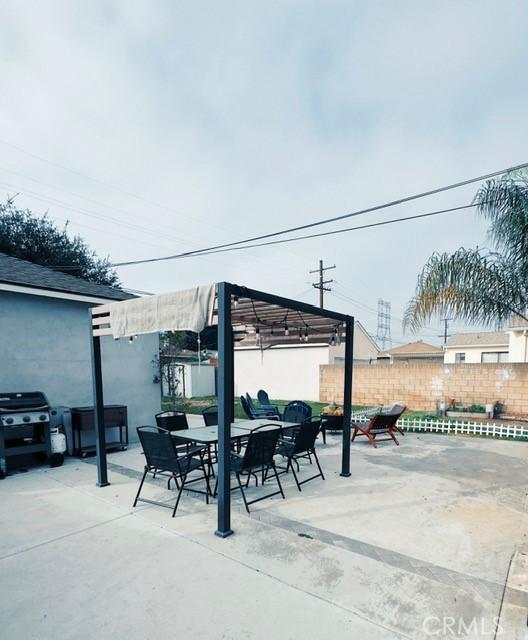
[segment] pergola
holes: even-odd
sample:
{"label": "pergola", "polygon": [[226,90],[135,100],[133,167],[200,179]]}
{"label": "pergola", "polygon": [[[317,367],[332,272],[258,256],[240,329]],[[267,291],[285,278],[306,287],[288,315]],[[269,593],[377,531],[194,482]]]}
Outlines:
{"label": "pergola", "polygon": [[332,344],[340,341],[343,331],[345,344],[344,387],[344,405],[341,476],[350,477],[350,433],[352,386],[354,317],[282,297],[226,282],[205,287],[107,304],[92,308],[92,362],[98,487],[108,486],[104,416],[103,379],[101,361],[101,337],[108,336],[117,338],[170,330],[185,330],[200,331],[207,325],[218,324],[218,520],[215,534],[223,538],[231,535],[230,434],[234,404],[234,334],[249,331],[256,334],[260,343],[273,341],[275,335],[297,332],[301,340],[313,335]]}

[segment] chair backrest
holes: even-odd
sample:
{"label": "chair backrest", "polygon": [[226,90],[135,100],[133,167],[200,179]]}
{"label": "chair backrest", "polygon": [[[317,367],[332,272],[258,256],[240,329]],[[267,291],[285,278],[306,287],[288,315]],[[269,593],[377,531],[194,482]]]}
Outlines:
{"label": "chair backrest", "polygon": [[186,414],[182,412],[167,411],[156,414],[156,422],[157,426],[167,431],[174,431],[188,429],[188,424]]}
{"label": "chair backrest", "polygon": [[277,447],[277,443],[281,433],[281,428],[272,424],[267,425],[262,425],[252,430],[249,435],[243,458],[242,469],[246,470],[265,465],[271,465],[273,462],[273,458]]}
{"label": "chair backrest", "polygon": [[291,401],[285,408],[283,412],[283,421],[301,424],[310,420],[312,416],[312,409],[308,404],[302,401]]}
{"label": "chair backrest", "polygon": [[321,415],[321,424],[325,429],[330,431],[335,430],[337,431],[343,429],[343,422],[344,416],[340,415]]}
{"label": "chair backrest", "polygon": [[218,408],[215,404],[211,406],[206,408],[201,412],[206,426],[214,426],[218,425]]}
{"label": "chair backrest", "polygon": [[406,405],[395,403],[390,409],[387,413],[387,414],[392,416],[396,416],[396,421],[405,412],[407,408]]}
{"label": "chair backrest", "polygon": [[394,415],[388,414],[377,414],[372,417],[369,422],[368,426],[366,430],[369,431],[374,431],[379,430],[386,431],[395,424]]}
{"label": "chair backrest", "polygon": [[175,470],[179,469],[177,455],[174,442],[170,432],[158,427],[148,426],[137,427],[137,431],[148,466],[160,470]]}
{"label": "chair backrest", "polygon": [[257,398],[260,405],[264,407],[272,406],[270,402],[269,396],[267,392],[265,390],[261,389],[257,391]]}
{"label": "chair backrest", "polygon": [[249,419],[254,419],[254,416],[248,404],[247,399],[243,396],[241,396],[240,399],[241,405],[244,411]]}
{"label": "chair backrest", "polygon": [[258,410],[252,398],[249,393],[246,393],[245,396],[246,400],[251,411],[254,412]]}
{"label": "chair backrest", "polygon": [[303,453],[313,449],[321,427],[321,419],[319,418],[301,425],[295,433],[292,454],[298,454]]}

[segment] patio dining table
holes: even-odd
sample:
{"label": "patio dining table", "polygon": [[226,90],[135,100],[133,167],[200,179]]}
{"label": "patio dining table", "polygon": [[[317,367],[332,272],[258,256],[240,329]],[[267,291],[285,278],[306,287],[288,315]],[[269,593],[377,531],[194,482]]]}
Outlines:
{"label": "patio dining table", "polygon": [[[248,436],[251,430],[257,427],[266,425],[282,427],[285,431],[299,426],[297,423],[274,421],[260,419],[258,420],[248,420],[238,421],[231,424],[231,440],[237,440]],[[206,444],[213,444],[218,442],[218,426],[214,425],[212,426],[191,428],[172,432],[172,435],[176,437],[180,440],[184,440]]]}

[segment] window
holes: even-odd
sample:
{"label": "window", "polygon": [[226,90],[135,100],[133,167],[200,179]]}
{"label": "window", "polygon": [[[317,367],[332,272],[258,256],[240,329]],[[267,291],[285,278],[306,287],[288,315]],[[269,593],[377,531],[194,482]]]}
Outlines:
{"label": "window", "polygon": [[499,363],[508,362],[508,352],[482,352],[481,357],[481,363]]}
{"label": "window", "polygon": [[465,361],[465,352],[459,352],[455,353],[455,363],[464,363]]}

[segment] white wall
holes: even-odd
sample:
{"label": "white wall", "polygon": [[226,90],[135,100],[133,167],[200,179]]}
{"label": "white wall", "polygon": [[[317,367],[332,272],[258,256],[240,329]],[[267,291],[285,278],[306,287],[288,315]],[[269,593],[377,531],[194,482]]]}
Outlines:
{"label": "white wall", "polygon": [[199,365],[197,364],[185,364],[185,397],[190,398],[209,396],[215,395],[215,369],[212,365],[206,364]]}
{"label": "white wall", "polygon": [[509,362],[528,362],[528,331],[524,330],[518,331],[509,331]]}
{"label": "white wall", "polygon": [[444,355],[444,363],[455,364],[455,353],[465,353],[465,363],[481,363],[481,357],[483,352],[508,352],[508,345],[478,345],[476,346],[466,346],[450,347],[446,348]]}
{"label": "white wall", "polygon": [[262,351],[256,348],[243,348],[235,350],[235,396],[240,396],[247,392],[254,397],[259,389],[265,389],[269,394],[271,398],[286,400],[310,400],[317,401],[319,397],[319,364],[329,364],[329,346],[298,346],[292,345],[286,347],[278,346]]}

